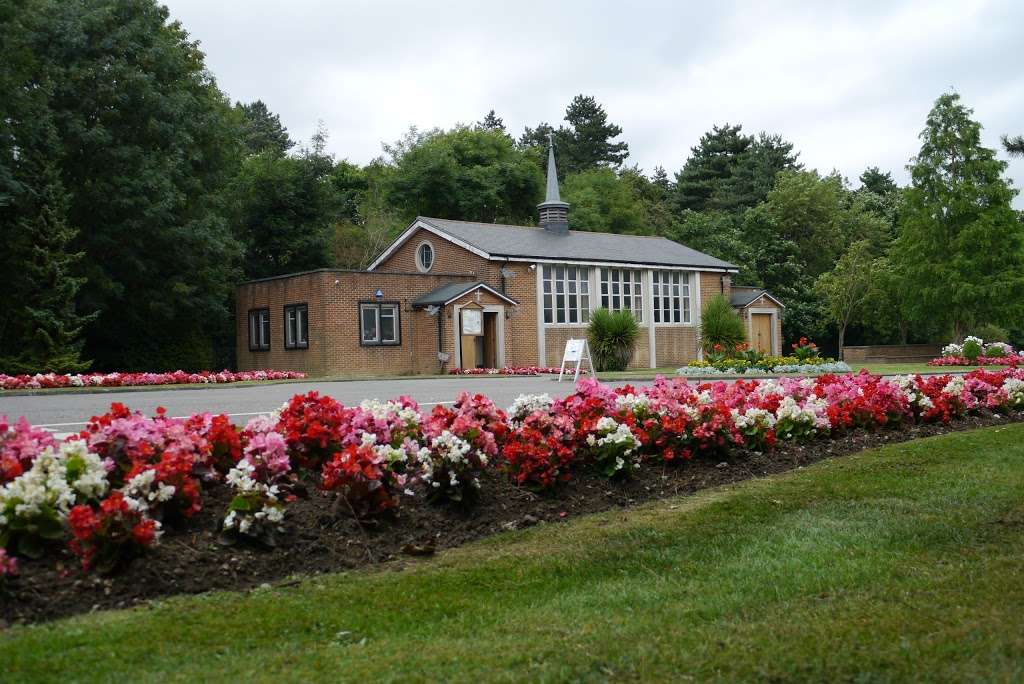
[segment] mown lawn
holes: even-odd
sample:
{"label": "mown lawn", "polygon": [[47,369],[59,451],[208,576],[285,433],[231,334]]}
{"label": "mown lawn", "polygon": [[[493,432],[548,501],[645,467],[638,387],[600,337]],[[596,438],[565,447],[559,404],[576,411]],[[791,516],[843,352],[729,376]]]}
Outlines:
{"label": "mown lawn", "polygon": [[626,681],[1021,681],[1024,677],[1024,425],[1015,425],[932,438],[824,462],[804,470],[648,506],[505,534],[409,567],[315,578],[294,586],[254,592],[167,600],[151,608],[92,615],[38,627],[9,629],[0,639],[0,660],[5,681]]}

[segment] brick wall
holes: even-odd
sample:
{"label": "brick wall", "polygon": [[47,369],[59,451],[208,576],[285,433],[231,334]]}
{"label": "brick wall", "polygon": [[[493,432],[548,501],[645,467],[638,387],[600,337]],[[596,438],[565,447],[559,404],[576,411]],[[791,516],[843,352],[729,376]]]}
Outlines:
{"label": "brick wall", "polygon": [[[437,318],[411,308],[411,302],[419,296],[445,283],[455,280],[471,281],[473,277],[465,274],[373,273],[325,270],[243,284],[236,291],[238,367],[242,370],[265,368],[304,371],[313,375],[368,375],[437,372]],[[360,346],[358,305],[360,301],[374,301],[374,293],[379,287],[383,292],[382,302],[397,302],[400,307],[400,324],[401,344],[397,346]],[[294,303],[308,303],[309,349],[284,349],[283,306]],[[270,308],[271,334],[270,350],[253,352],[248,349],[248,310],[263,307]]]}
{"label": "brick wall", "polygon": [[[429,241],[434,248],[434,262],[430,272],[443,271],[466,273],[518,302],[517,306],[506,311],[510,315],[505,321],[505,360],[507,365],[528,366],[538,365],[536,279],[535,272],[528,263],[489,261],[459,246],[442,239],[426,230],[421,229],[379,266],[375,272],[404,271],[416,271],[416,251],[423,241]],[[501,272],[503,268],[512,274],[503,278]]]}

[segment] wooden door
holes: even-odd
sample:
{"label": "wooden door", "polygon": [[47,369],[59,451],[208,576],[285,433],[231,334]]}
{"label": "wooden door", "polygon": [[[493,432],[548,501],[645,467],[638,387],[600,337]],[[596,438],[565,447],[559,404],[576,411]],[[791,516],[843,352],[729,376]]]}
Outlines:
{"label": "wooden door", "polygon": [[491,312],[485,312],[483,321],[484,325],[483,332],[483,347],[484,367],[489,368],[497,368],[497,341],[497,313]]}
{"label": "wooden door", "polygon": [[483,311],[477,307],[470,307],[461,310],[459,327],[460,335],[461,368],[468,369],[481,367],[485,360],[483,352]]}
{"label": "wooden door", "polygon": [[751,315],[751,327],[752,337],[751,344],[756,350],[766,354],[773,354],[772,341],[772,318],[771,314],[761,314],[755,313]]}

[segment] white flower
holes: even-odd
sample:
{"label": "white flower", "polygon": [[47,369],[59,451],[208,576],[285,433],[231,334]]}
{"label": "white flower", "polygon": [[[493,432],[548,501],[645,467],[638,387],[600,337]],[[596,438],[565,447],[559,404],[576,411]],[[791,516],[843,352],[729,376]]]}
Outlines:
{"label": "white flower", "polygon": [[629,394],[616,396],[615,402],[617,410],[630,410],[635,412],[640,411],[650,411],[650,398],[644,394],[635,394],[631,393]]}
{"label": "white flower", "polygon": [[[0,510],[6,510],[12,502],[14,514],[19,517],[37,515],[44,506],[54,509],[61,520],[65,518],[71,507],[83,501],[101,497],[108,490],[107,472],[99,456],[88,451],[85,442],[80,439],[62,443],[55,449],[49,446],[35,458],[30,469],[0,488]],[[8,522],[6,517],[2,525]]]}
{"label": "white flower", "polygon": [[762,425],[766,427],[772,427],[776,421],[775,415],[765,409],[757,408],[748,408],[742,412],[737,409],[732,409],[731,412],[736,427],[741,430],[751,427]]}
{"label": "white flower", "polygon": [[513,424],[522,422],[528,416],[536,411],[549,411],[554,402],[553,398],[548,393],[542,394],[522,394],[517,397],[507,412],[510,420]]}
{"label": "white flower", "polygon": [[941,355],[945,357],[958,357],[962,356],[963,349],[961,345],[955,343],[951,343],[942,348]]}

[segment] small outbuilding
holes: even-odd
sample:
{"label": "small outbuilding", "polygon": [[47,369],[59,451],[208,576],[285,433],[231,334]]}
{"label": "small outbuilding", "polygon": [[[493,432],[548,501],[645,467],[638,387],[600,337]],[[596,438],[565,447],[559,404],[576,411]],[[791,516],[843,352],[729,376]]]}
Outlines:
{"label": "small outbuilding", "polygon": [[748,341],[751,347],[763,353],[778,356],[783,355],[781,321],[784,305],[776,298],[764,289],[745,286],[731,286],[730,302],[740,315],[746,327]]}

